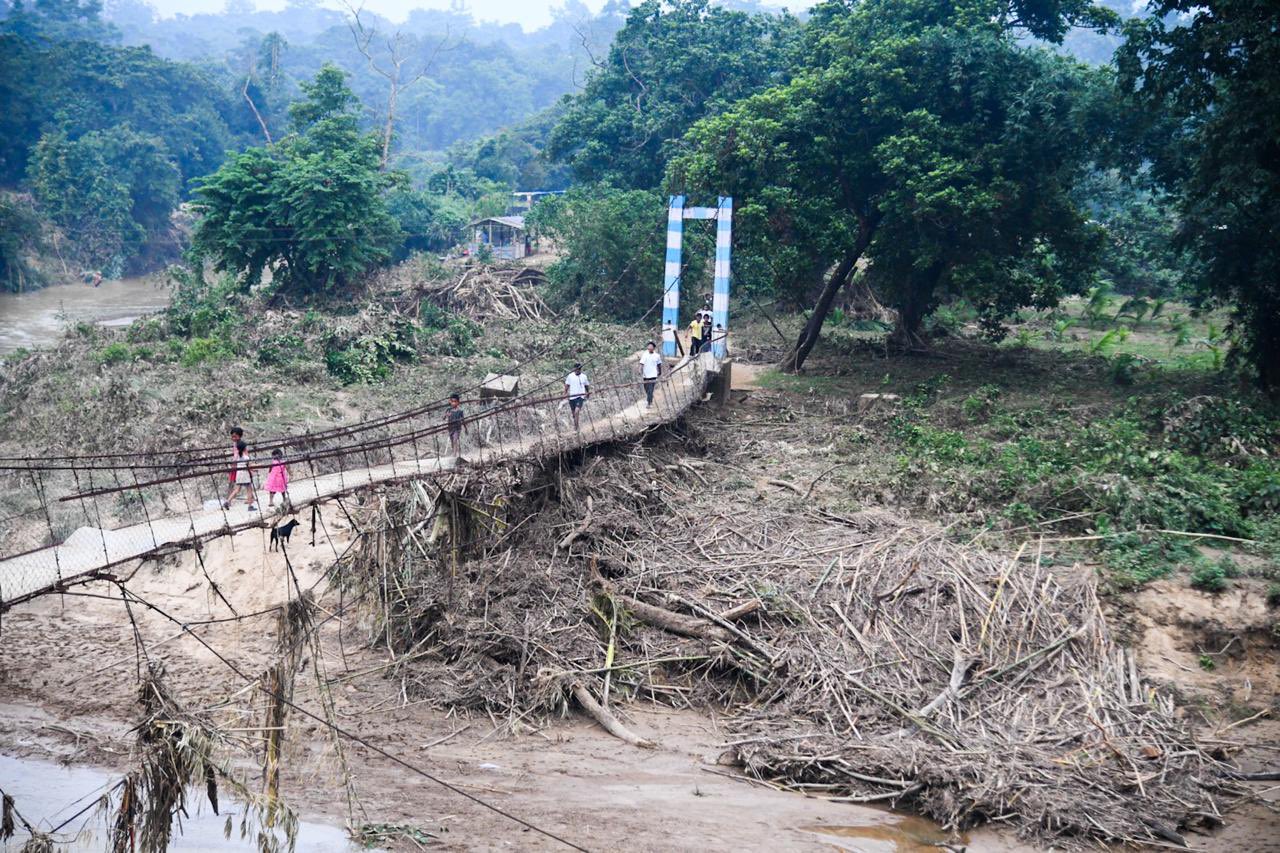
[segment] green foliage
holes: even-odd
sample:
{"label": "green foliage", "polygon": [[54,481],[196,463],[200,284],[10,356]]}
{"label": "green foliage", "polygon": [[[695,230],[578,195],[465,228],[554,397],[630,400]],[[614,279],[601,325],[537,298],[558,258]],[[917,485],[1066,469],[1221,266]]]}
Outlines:
{"label": "green foliage", "polygon": [[[1119,293],[1156,298],[1155,305],[1161,306],[1163,297],[1183,294],[1185,278],[1193,274],[1194,259],[1187,252],[1176,247],[1175,240],[1179,219],[1174,201],[1154,183],[1146,170],[1130,176],[1116,169],[1094,171],[1080,181],[1074,191],[1074,196],[1103,228],[1104,237],[1099,258],[1099,275]],[[1151,309],[1152,320],[1161,313],[1157,307]]]}
{"label": "green foliage", "polygon": [[[167,230],[169,217],[187,180],[212,170],[245,131],[243,103],[221,88],[206,72],[158,58],[147,48],[124,48],[78,39],[91,38],[101,4],[46,2],[13,11],[0,25],[0,159],[0,184],[13,185],[27,177],[43,212],[63,228],[78,261],[119,271],[128,264],[141,267],[172,252],[172,242],[153,239]],[[79,11],[54,11],[62,5]]]}
{"label": "green foliage", "polygon": [[416,354],[412,344],[411,333],[407,335],[402,331],[388,335],[362,335],[337,347],[328,349],[325,354],[326,368],[330,374],[345,384],[380,382],[387,378],[396,362],[406,360]]}
{"label": "green foliage", "polygon": [[988,384],[982,386],[964,400],[961,405],[962,411],[966,418],[972,421],[983,420],[987,419],[994,410],[1002,392],[999,386]]}
{"label": "green foliage", "polygon": [[268,367],[282,367],[292,363],[300,357],[306,355],[306,341],[299,335],[291,331],[287,331],[267,337],[258,344],[257,351],[257,357],[259,364]]}
{"label": "green foliage", "polygon": [[31,261],[44,247],[44,223],[28,201],[18,196],[0,192],[0,290],[21,291],[41,286],[44,282],[44,277]]}
{"label": "green foliage", "polygon": [[1239,338],[1237,348],[1250,361],[1263,388],[1280,395],[1280,177],[1275,140],[1280,139],[1280,40],[1274,36],[1280,21],[1280,6],[1255,0],[1157,0],[1150,5],[1150,16],[1128,22],[1125,45],[1117,56],[1123,86],[1139,106],[1150,109],[1147,155],[1155,161],[1154,173],[1179,201],[1181,224],[1178,241],[1200,261],[1194,283],[1205,297],[1233,303]]}
{"label": "green foliage", "polygon": [[355,99],[338,68],[328,64],[303,89],[306,97],[289,107],[296,132],[269,149],[253,148],[229,159],[217,172],[198,183],[196,208],[202,215],[195,233],[194,247],[199,255],[212,259],[216,269],[242,275],[249,284],[257,283],[268,268],[273,272],[273,288],[301,293],[347,288],[372,267],[388,259],[399,240],[399,228],[387,209],[386,194],[401,179],[381,171],[378,138],[358,132]]}
{"label": "green foliage", "polygon": [[53,131],[42,136],[33,153],[29,177],[35,197],[51,218],[73,236],[79,258],[85,263],[104,268],[111,274],[121,274],[125,260],[137,250],[146,235],[144,229],[132,218],[129,188],[114,171],[109,169],[103,153],[92,137],[73,141],[62,131]]}
{"label": "green foliage", "polygon": [[127,261],[140,253],[146,241],[168,232],[170,214],[179,201],[180,175],[161,138],[140,134],[125,124],[101,131],[92,131],[72,140],[63,130],[44,133],[32,153],[29,177],[33,192],[42,209],[71,237],[70,242],[82,262],[120,275]]}
{"label": "green foliage", "polygon": [[788,56],[799,23],[794,18],[744,14],[713,5],[707,0],[646,0],[632,9],[603,62],[592,71],[582,92],[568,98],[563,114],[550,136],[547,155],[569,162],[577,180],[607,182],[623,189],[655,189],[661,181],[671,146],[696,120],[722,111],[733,102],[784,79]]}
{"label": "green foliage", "polygon": [[420,327],[417,332],[421,347],[426,354],[461,357],[468,357],[476,353],[483,330],[479,324],[461,315],[443,309],[425,300],[420,307]]}
{"label": "green foliage", "polygon": [[1084,311],[1084,315],[1091,326],[1097,327],[1106,323],[1112,319],[1108,313],[1113,301],[1111,288],[1109,284],[1101,283],[1089,289]]}
{"label": "green foliage", "polygon": [[469,202],[457,195],[446,195],[404,187],[393,190],[387,198],[387,209],[404,235],[403,241],[395,254],[395,260],[403,260],[415,252],[441,252],[456,244],[463,235],[468,219]]}
{"label": "green foliage", "polygon": [[234,279],[224,275],[210,284],[197,274],[181,268],[172,268],[171,275],[173,282],[170,304],[164,313],[168,329],[175,336],[186,339],[223,334],[229,338],[233,337],[242,317],[242,295]]}
{"label": "green foliage", "polygon": [[[556,241],[563,256],[549,267],[550,299],[556,308],[594,303],[615,320],[634,320],[648,310],[662,294],[665,230],[664,203],[656,193],[640,190],[618,190],[605,186],[578,187],[563,195],[549,198],[537,204],[527,221],[535,232]],[[689,259],[696,265],[700,254],[690,250]]]}
{"label": "green foliage", "polygon": [[[780,257],[785,260],[770,284],[775,293],[806,295],[834,262],[846,277],[859,259],[869,259],[873,285],[899,312],[901,334],[911,340],[944,294],[964,294],[978,309],[985,326],[997,334],[1002,318],[1021,305],[1051,307],[1063,293],[1080,290],[1087,283],[1099,236],[1070,194],[1093,158],[1095,107],[1110,80],[1047,51],[1020,46],[1013,32],[994,22],[995,4],[870,0],[856,4],[828,3],[815,10],[792,81],[738,102],[728,112],[701,120],[689,132],[667,172],[670,186],[712,187],[747,201],[735,223],[738,242],[750,258]],[[821,306],[815,319],[820,328],[826,309]]]}
{"label": "green foliage", "polygon": [[1141,358],[1132,353],[1125,352],[1116,354],[1108,359],[1108,373],[1110,377],[1117,385],[1128,386],[1133,385],[1137,378],[1137,372],[1143,362]]}
{"label": "green foliage", "polygon": [[114,365],[134,361],[134,353],[129,344],[122,342],[114,342],[104,347],[95,354],[95,360],[99,363],[105,365]]}
{"label": "green foliage", "polygon": [[1193,560],[1197,555],[1186,542],[1172,537],[1147,537],[1130,533],[1108,538],[1102,542],[1101,558],[1108,571],[1110,580],[1121,588],[1135,587],[1170,574],[1177,565]]}
{"label": "green foliage", "polygon": [[1280,584],[1270,584],[1267,590],[1266,599],[1268,606],[1275,608],[1280,606]]}
{"label": "green foliage", "polygon": [[[1148,408],[1135,403],[1125,413],[1080,425],[1047,430],[1028,412],[1005,424],[1012,415],[1000,412],[994,399],[981,389],[961,405],[966,414],[984,413],[994,431],[1008,439],[998,442],[930,424],[916,396],[905,401],[901,414],[891,423],[892,435],[903,445],[902,476],[933,478],[931,489],[964,501],[975,499],[994,506],[1025,505],[1040,519],[1076,512],[1085,513],[1101,533],[1166,529],[1253,538],[1280,490],[1280,464],[1261,455],[1242,465],[1226,454],[1217,458],[1193,450],[1200,426],[1178,426],[1178,416],[1166,423],[1158,401]],[[1170,544],[1117,541],[1109,546],[1113,561],[1134,577],[1147,573],[1143,566],[1164,562]]]}
{"label": "green foliage", "polygon": [[556,107],[539,113],[517,126],[467,145],[456,146],[450,153],[451,162],[463,167],[478,177],[519,190],[560,190],[570,185],[570,170],[566,165],[552,162],[544,155],[543,146],[553,127],[563,114],[563,107]]}
{"label": "green foliage", "polygon": [[1212,593],[1218,593],[1227,589],[1229,585],[1227,572],[1222,564],[1216,563],[1203,562],[1194,568],[1190,577],[1190,583],[1193,588]]}
{"label": "green foliage", "polygon": [[1103,355],[1109,348],[1124,342],[1127,339],[1129,332],[1128,328],[1123,326],[1108,331],[1089,345],[1088,352],[1094,355]]}
{"label": "green foliage", "polygon": [[1201,654],[1198,659],[1198,664],[1204,671],[1212,671],[1217,667],[1214,660],[1209,654]]}
{"label": "green foliage", "polygon": [[180,357],[181,364],[185,367],[191,368],[207,363],[214,363],[234,357],[235,353],[224,339],[209,337],[194,337],[185,344]]}

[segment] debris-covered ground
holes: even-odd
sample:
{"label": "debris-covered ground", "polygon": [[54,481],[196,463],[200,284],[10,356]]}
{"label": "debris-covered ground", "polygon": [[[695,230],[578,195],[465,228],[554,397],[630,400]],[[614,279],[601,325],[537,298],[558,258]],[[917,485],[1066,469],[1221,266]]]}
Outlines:
{"label": "debris-covered ground", "polygon": [[[840,837],[898,839],[867,805],[919,812],[937,821],[924,842],[997,850],[1016,844],[1074,846],[1124,839],[1209,850],[1276,850],[1276,790],[1231,776],[1273,772],[1277,639],[1265,585],[1274,575],[1275,506],[1266,502],[1274,424],[1202,374],[1154,375],[1121,385],[1099,359],[954,342],[919,357],[890,357],[857,338],[822,352],[804,377],[763,374],[721,411],[707,407],[642,442],[602,447],[543,467],[464,472],[443,483],[377,492],[324,512],[317,535],[293,546],[296,581],[256,531],[140,570],[128,585],[199,632],[207,648],[170,620],[103,585],[6,614],[0,628],[0,730],[18,753],[137,769],[138,684],[150,659],[165,662],[169,715],[238,753],[249,778],[269,752],[280,758],[281,794],[307,813],[351,820],[359,837],[402,850],[429,842],[455,849],[554,849],[474,803],[467,804],[314,721],[275,704],[214,655],[215,648],[251,678],[269,672],[312,712],[585,846],[636,849],[802,849]],[[9,442],[67,432],[78,449],[220,438],[223,420],[271,432],[389,412],[508,360],[548,349],[561,358],[581,347],[582,324],[536,318],[546,306],[521,301],[523,269],[436,281],[382,281],[363,311],[315,318],[280,306],[255,326],[253,349],[275,353],[296,333],[305,356],[278,364],[247,351],[184,364],[199,335],[161,359],[159,341],[86,330],[55,351],[9,362],[2,394]],[[316,374],[315,347],[383,339],[407,315],[431,331],[372,385]],[[316,585],[315,639],[284,676],[274,606]],[[500,353],[448,356],[468,313]],[[774,359],[782,338],[764,325],[743,328],[740,351]],[[1234,537],[1230,551],[1205,548],[1193,524]],[[590,347],[629,346],[620,328],[599,327]],[[1189,543],[1175,548],[1149,531],[1160,525]],[[1003,839],[963,834],[979,823],[999,828]],[[610,813],[611,837],[599,837],[600,810]],[[1147,530],[1124,539],[1109,522]]]}
{"label": "debris-covered ground", "polygon": [[[1182,824],[1219,820],[1225,767],[1198,748],[1170,700],[1142,681],[1131,654],[1111,638],[1092,580],[1046,567],[1034,547],[1005,557],[950,543],[942,530],[874,511],[840,516],[813,499],[822,476],[738,486],[674,436],[652,448],[625,448],[517,482],[475,481],[447,510],[422,492],[380,506],[374,526],[393,526],[367,541],[342,568],[357,590],[390,593],[379,631],[416,659],[401,668],[412,696],[438,704],[518,717],[567,709],[571,698],[625,738],[647,745],[609,712],[633,699],[727,711],[730,755],[752,778],[834,800],[910,806],[955,829],[997,819],[1027,835],[1087,840],[1172,840]],[[479,556],[455,562],[454,541],[485,541]],[[554,509],[537,512],[548,491],[556,496]]]}

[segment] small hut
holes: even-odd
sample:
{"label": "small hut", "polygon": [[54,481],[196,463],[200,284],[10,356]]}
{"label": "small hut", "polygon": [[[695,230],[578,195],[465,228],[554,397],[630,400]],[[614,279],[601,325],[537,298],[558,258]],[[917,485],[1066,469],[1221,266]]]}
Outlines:
{"label": "small hut", "polygon": [[469,224],[472,238],[467,245],[471,254],[477,254],[483,246],[488,246],[495,258],[511,260],[522,258],[533,253],[532,239],[525,227],[525,220],[523,216],[500,216],[480,219]]}

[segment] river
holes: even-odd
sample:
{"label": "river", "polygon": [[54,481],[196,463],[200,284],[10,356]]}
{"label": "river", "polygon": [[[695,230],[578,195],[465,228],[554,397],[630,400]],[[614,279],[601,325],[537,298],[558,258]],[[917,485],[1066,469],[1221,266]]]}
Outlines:
{"label": "river", "polygon": [[[41,831],[47,831],[68,820],[67,828],[56,835],[58,851],[101,851],[106,849],[106,821],[95,806],[73,820],[73,816],[92,803],[120,779],[120,775],[92,767],[68,766],[32,759],[19,759],[0,755],[0,785],[13,799],[18,812]],[[170,849],[176,853],[212,853],[253,849],[255,845],[239,837],[239,821],[243,806],[227,795],[220,798],[221,816],[214,815],[200,790],[188,805],[190,816],[182,820],[180,834],[176,826]],[[300,820],[295,853],[351,853],[364,849],[351,842],[343,828]],[[0,842],[0,852],[18,851],[29,836],[19,823],[16,836],[9,842]],[[224,827],[229,814],[234,825],[230,840],[224,836]]]}
{"label": "river", "polygon": [[0,354],[50,345],[58,340],[69,323],[84,321],[109,326],[127,325],[138,317],[164,308],[169,303],[169,289],[157,279],[151,278],[126,278],[102,282],[97,288],[81,284],[56,285],[37,290],[20,293],[0,292]]}

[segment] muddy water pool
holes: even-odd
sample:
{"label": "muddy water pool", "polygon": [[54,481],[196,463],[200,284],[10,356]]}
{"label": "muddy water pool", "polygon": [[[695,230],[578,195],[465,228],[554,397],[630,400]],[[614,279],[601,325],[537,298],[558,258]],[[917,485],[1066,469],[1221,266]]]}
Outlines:
{"label": "muddy water pool", "polygon": [[[120,779],[120,774],[92,767],[68,766],[46,761],[0,756],[0,787],[13,798],[16,810],[40,831],[46,832],[69,820],[68,825],[55,835],[57,850],[75,853],[107,850],[106,821],[94,802]],[[202,792],[197,801],[188,804],[189,817],[182,821],[180,835],[176,827],[170,850],[176,853],[219,853],[254,849],[253,841],[240,838],[239,827],[243,806],[228,796],[220,798],[221,815],[214,815]],[[295,853],[348,853],[365,849],[351,843],[344,829],[321,823],[300,821]],[[19,822],[15,838],[0,844],[2,853],[16,853],[30,836]],[[234,826],[229,840],[224,836],[224,828],[229,815]],[[87,807],[85,813],[71,820],[76,814]]]}
{"label": "muddy water pool", "polygon": [[162,309],[169,304],[169,289],[162,283],[152,278],[127,278],[105,281],[97,288],[81,284],[64,284],[22,293],[0,293],[0,355],[22,348],[31,349],[50,345],[59,339],[67,325],[76,322],[89,322],[109,326],[127,325],[139,317]]}

